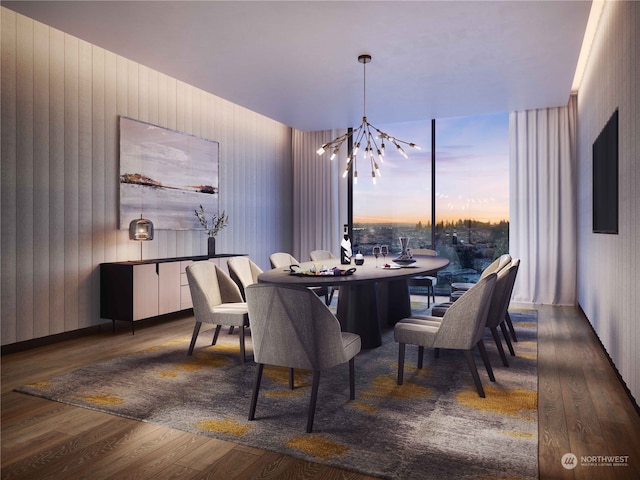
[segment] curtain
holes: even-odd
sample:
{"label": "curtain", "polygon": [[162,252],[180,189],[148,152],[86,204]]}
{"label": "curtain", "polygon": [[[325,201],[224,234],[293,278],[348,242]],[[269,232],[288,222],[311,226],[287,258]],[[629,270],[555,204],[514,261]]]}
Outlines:
{"label": "curtain", "polygon": [[342,133],[335,130],[315,132],[304,132],[293,129],[292,141],[294,177],[293,196],[293,256],[300,261],[308,261],[310,252],[317,249],[328,250],[339,258],[339,247],[342,236],[342,226],[347,223],[346,180],[342,178],[341,163],[346,155],[343,151],[334,160],[330,160],[330,151],[319,157],[316,152],[320,146],[331,141]]}
{"label": "curtain", "polygon": [[574,305],[576,297],[577,183],[576,121],[577,103],[575,96],[571,96],[568,106],[510,113],[510,254],[522,260],[513,295],[513,301],[560,305]]}

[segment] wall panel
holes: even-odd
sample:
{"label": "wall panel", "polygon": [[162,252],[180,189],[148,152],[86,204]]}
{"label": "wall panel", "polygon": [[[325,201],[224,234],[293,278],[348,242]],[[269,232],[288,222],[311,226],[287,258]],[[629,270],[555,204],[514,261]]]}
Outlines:
{"label": "wall panel", "polygon": [[[2,345],[10,344],[108,322],[99,319],[99,266],[101,262],[139,259],[139,244],[128,240],[128,231],[118,230],[119,114],[214,140],[220,143],[220,206],[230,215],[229,227],[216,239],[219,253],[247,253],[262,267],[267,269],[270,252],[286,249],[291,237],[291,218],[282,213],[290,210],[291,172],[291,128],[160,73],[1,7],[1,92],[2,178],[1,205],[2,269],[0,273]],[[202,231],[158,231],[154,242],[143,242],[143,258],[187,256],[206,254],[206,238]]]}
{"label": "wall panel", "polygon": [[64,98],[65,90],[65,67],[64,62],[65,38],[62,32],[50,29],[49,106],[49,180],[48,191],[49,213],[49,255],[48,278],[50,291],[49,302],[49,335],[64,332],[64,321],[65,297],[64,293],[65,265],[64,233],[65,219],[65,151],[65,102]]}
{"label": "wall panel", "polygon": [[[640,354],[637,346],[640,342],[640,331],[636,315],[640,308],[640,297],[637,293],[640,276],[640,257],[638,252],[640,229],[640,197],[637,186],[640,179],[640,96],[640,54],[640,2],[606,2],[578,96],[579,205],[578,210],[578,301],[636,400],[640,400]],[[619,235],[592,234],[592,144],[616,108],[619,110]]]}
{"label": "wall panel", "polygon": [[[0,46],[2,53],[0,57],[0,77],[1,81],[0,96],[0,153],[1,157],[0,168],[0,205],[2,209],[0,217],[0,317],[15,319],[17,315],[17,232],[17,147],[17,14],[0,8]],[[2,321],[0,332],[3,342],[12,343],[17,341],[17,321],[6,322]]]}

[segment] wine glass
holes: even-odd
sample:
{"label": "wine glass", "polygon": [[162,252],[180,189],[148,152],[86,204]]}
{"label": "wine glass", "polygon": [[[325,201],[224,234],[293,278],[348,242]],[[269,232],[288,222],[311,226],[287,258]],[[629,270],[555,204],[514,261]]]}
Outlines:
{"label": "wine glass", "polygon": [[383,257],[383,258],[384,265],[382,266],[386,265],[386,257],[388,254],[389,253],[387,245],[381,245],[380,247],[380,251]]}
{"label": "wine glass", "polygon": [[380,255],[381,251],[381,247],[378,245],[377,245],[373,247],[373,255],[374,255],[376,259],[376,263],[375,267],[377,268],[378,267],[377,262],[377,260]]}

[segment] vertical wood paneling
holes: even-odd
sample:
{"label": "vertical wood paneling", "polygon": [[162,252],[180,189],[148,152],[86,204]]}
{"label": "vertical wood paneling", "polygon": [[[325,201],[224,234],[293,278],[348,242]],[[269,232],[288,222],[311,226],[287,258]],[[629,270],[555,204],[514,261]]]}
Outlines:
{"label": "vertical wood paneling", "polygon": [[[578,301],[634,397],[640,399],[640,357],[637,346],[640,341],[640,329],[636,320],[640,305],[640,298],[637,294],[640,266],[640,257],[638,253],[638,240],[640,233],[640,197],[637,186],[640,179],[640,140],[638,131],[640,127],[639,94],[640,87],[638,50],[640,46],[640,4],[636,2],[606,2],[578,96],[579,188],[578,224],[579,246],[578,275],[580,279],[578,290]],[[591,146],[616,107],[619,112],[619,235],[592,234],[592,202]]]}
{"label": "vertical wood paneling", "polygon": [[17,325],[17,341],[33,338],[34,330],[33,288],[34,274],[34,189],[33,179],[34,159],[34,130],[34,102],[33,98],[34,80],[34,23],[18,15],[17,22],[17,114],[16,118],[17,130],[16,152],[17,168],[17,207],[19,212],[17,228],[20,248],[17,253],[17,263],[18,267],[16,280],[17,296],[17,313],[20,319]]}
{"label": "vertical wood paneling", "polygon": [[65,180],[65,157],[64,150],[65,126],[64,115],[65,74],[64,63],[65,41],[63,33],[50,28],[50,63],[49,82],[50,96],[49,125],[50,133],[48,202],[49,200],[49,266],[48,279],[50,287],[49,310],[49,334],[55,334],[64,332],[65,304],[65,252],[64,248],[65,226],[64,190]]}
{"label": "vertical wood paneling", "polygon": [[49,282],[49,251],[50,241],[49,232],[50,206],[48,200],[48,194],[50,181],[49,174],[50,155],[49,114],[50,105],[49,84],[50,74],[49,51],[49,28],[39,23],[34,23],[34,72],[33,87],[34,101],[33,128],[33,162],[34,212],[33,221],[34,243],[34,268],[33,277],[34,299],[39,299],[34,304],[34,327],[33,336],[40,337],[49,335],[49,305],[50,301]]}
{"label": "vertical wood paneling", "polygon": [[118,230],[118,204],[119,152],[118,143],[119,135],[118,131],[117,70],[117,55],[105,51],[104,79],[105,91],[104,95],[105,135],[104,149],[105,149],[103,161],[104,165],[104,226],[105,244],[104,261],[113,261],[117,260]]}
{"label": "vertical wood paneling", "polygon": [[[219,236],[218,251],[248,253],[262,268],[268,268],[268,255],[291,240],[290,221],[283,213],[290,209],[291,135],[290,128],[179,81],[2,8],[1,64],[2,205],[1,226],[2,243],[1,304],[3,345],[80,328],[99,323],[99,281],[96,273],[100,262],[139,259],[139,244],[128,240],[127,230],[118,230],[119,114],[220,142],[220,204],[231,217],[230,226]],[[160,231],[153,242],[143,242],[143,258],[205,254],[206,238],[201,231]]]}
{"label": "vertical wood paneling", "polygon": [[[105,71],[105,51],[99,48],[91,48],[91,161],[91,233],[92,239],[91,266],[105,261],[106,232],[105,201],[106,176],[105,171]],[[100,286],[98,269],[90,269],[90,278],[92,305],[90,320],[99,316]]]}
{"label": "vertical wood paneling", "polygon": [[0,127],[0,165],[1,205],[2,211],[0,217],[0,318],[2,319],[0,332],[3,343],[13,343],[17,341],[17,255],[17,217],[18,213],[17,202],[17,97],[17,52],[16,13],[0,7],[0,47],[2,53],[0,57],[0,78],[1,83],[0,94],[1,110]]}
{"label": "vertical wood paneling", "polygon": [[65,51],[64,55],[65,69],[65,87],[64,91],[65,109],[65,131],[64,188],[65,202],[64,207],[65,215],[64,219],[65,245],[65,331],[70,331],[78,328],[79,302],[78,255],[79,239],[77,225],[79,207],[77,194],[79,178],[78,172],[79,158],[78,144],[79,124],[78,112],[79,94],[78,79],[79,41],[75,38],[65,34]]}
{"label": "vertical wood paneling", "polygon": [[92,151],[92,138],[93,134],[92,121],[92,47],[88,42],[80,41],[78,52],[79,63],[78,76],[79,99],[78,106],[79,131],[78,140],[78,152],[80,160],[78,166],[78,182],[77,191],[79,208],[76,220],[76,228],[79,234],[78,251],[78,271],[79,293],[77,326],[80,328],[90,326],[93,322],[92,295],[93,250],[92,246],[93,240],[92,218],[93,210],[92,183],[93,166]]}

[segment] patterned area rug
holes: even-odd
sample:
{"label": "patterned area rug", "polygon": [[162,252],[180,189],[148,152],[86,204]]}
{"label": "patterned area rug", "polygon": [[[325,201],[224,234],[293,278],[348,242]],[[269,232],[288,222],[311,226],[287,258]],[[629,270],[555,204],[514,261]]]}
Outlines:
{"label": "patterned area rug", "polygon": [[[305,433],[311,378],[310,372],[296,371],[296,389],[288,389],[287,369],[265,367],[255,421],[247,421],[255,363],[240,364],[237,334],[222,334],[216,346],[206,346],[211,336],[202,331],[193,357],[187,356],[189,334],[123,358],[91,366],[18,389],[23,392],[70,404],[273,451],[382,478],[401,479],[484,478],[537,479],[537,311],[511,311],[519,341],[515,343],[516,357],[509,357],[510,368],[503,367],[489,333],[485,340],[496,378],[496,383],[490,382],[478,355],[476,359],[486,394],[486,399],[479,398],[461,352],[443,350],[437,359],[426,349],[424,369],[416,370],[417,348],[407,346],[404,386],[396,385],[398,345],[393,341],[393,330],[385,332],[382,347],[362,351],[356,358],[356,401],[349,401],[347,364],[324,372],[321,379],[313,434]],[[247,355],[251,356],[251,344],[248,340]]]}

